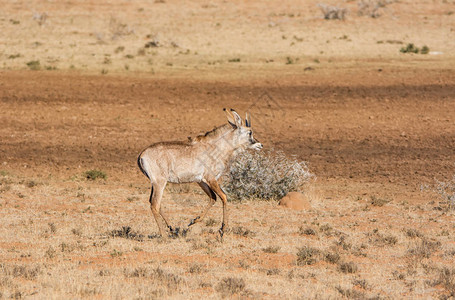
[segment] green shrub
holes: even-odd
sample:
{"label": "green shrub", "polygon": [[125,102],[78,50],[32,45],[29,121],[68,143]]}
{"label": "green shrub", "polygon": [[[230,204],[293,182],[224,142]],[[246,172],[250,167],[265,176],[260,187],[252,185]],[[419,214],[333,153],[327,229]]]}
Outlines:
{"label": "green shrub", "polygon": [[303,191],[304,184],[308,182],[313,176],[309,171],[306,163],[295,158],[289,158],[285,156],[283,152],[273,152],[245,152],[236,157],[224,178],[223,188],[231,199],[241,200],[254,198],[267,200],[274,199],[279,199],[292,191]]}
{"label": "green shrub", "polygon": [[420,50],[420,54],[428,54],[430,50],[428,46],[424,45]]}
{"label": "green shrub", "polygon": [[38,60],[34,60],[36,61],[30,61],[25,64],[31,69],[29,70],[40,70],[41,66],[40,65],[40,61]]}
{"label": "green shrub", "polygon": [[405,53],[413,53],[418,54],[416,53],[424,54],[428,54],[430,51],[429,47],[425,45],[421,48],[416,47],[413,43],[409,43],[406,47],[402,47],[400,50],[400,52]]}

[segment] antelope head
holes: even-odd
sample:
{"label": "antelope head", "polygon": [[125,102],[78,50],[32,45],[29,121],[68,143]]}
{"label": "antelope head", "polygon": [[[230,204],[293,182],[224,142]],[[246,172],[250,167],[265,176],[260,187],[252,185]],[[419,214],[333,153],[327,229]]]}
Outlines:
{"label": "antelope head", "polygon": [[264,146],[260,142],[253,137],[253,131],[251,127],[251,119],[249,113],[246,113],[245,124],[239,114],[232,109],[229,111],[224,109],[228,119],[229,124],[233,127],[234,131],[235,139],[234,139],[236,143],[239,148],[248,149],[260,150]]}

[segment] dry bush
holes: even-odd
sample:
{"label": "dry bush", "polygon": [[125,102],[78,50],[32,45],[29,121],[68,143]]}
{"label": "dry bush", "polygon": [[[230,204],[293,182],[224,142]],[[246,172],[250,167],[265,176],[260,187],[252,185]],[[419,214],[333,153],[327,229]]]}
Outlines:
{"label": "dry bush", "polygon": [[267,152],[245,152],[236,157],[232,163],[229,170],[225,176],[223,187],[230,197],[237,200],[249,199],[253,198],[269,200],[270,199],[279,199],[292,191],[303,191],[304,186],[314,175],[310,173],[306,164],[304,161],[300,161],[295,158],[289,158],[282,151],[274,152],[271,151]]}
{"label": "dry bush", "polygon": [[357,2],[358,8],[358,15],[363,16],[368,16],[374,18],[380,17],[382,15],[382,11],[385,9],[388,4],[395,2],[395,0],[360,0]]}
{"label": "dry bush", "polygon": [[317,5],[321,10],[324,16],[324,19],[331,20],[333,19],[344,20],[348,12],[347,8],[343,8],[336,6],[332,6],[321,3]]}
{"label": "dry bush", "polygon": [[455,175],[454,175],[451,180],[446,182],[444,181],[436,181],[436,185],[435,190],[439,195],[441,199],[447,203],[447,208],[452,210],[455,209]]}

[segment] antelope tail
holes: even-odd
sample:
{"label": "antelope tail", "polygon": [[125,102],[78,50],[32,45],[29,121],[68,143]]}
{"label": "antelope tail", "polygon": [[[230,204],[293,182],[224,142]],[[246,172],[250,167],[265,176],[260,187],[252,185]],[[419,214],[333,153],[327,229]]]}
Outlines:
{"label": "antelope tail", "polygon": [[143,163],[143,158],[139,154],[137,161],[138,166],[142,173],[150,180],[151,180],[150,176],[147,173],[144,168]]}

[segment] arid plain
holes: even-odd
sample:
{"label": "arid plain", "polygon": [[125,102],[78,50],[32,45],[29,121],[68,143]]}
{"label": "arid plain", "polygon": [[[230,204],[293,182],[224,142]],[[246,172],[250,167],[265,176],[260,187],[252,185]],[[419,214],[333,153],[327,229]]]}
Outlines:
{"label": "arid plain", "polygon": [[[0,18],[0,298],[77,299],[81,298],[152,299],[156,298],[361,299],[433,298],[448,299],[455,296],[455,212],[437,189],[439,180],[454,188],[455,157],[455,1],[370,1],[381,4],[374,17],[359,14],[360,7],[356,1],[328,1],[324,3],[348,9],[344,20],[325,20],[317,1],[189,1],[110,1],[104,4],[97,1],[3,1]],[[148,205],[149,183],[136,166],[137,153],[154,141],[185,140],[226,122],[222,107],[233,107],[239,112],[251,111],[255,135],[267,149],[276,149],[307,162],[315,178],[304,188],[313,208],[302,212],[278,207],[276,201],[249,200],[229,203],[232,231],[220,242],[217,232],[221,222],[221,204],[217,203],[204,222],[194,226],[185,237],[161,239]],[[183,227],[202,210],[208,200],[197,185],[167,186],[162,205],[176,226]],[[107,179],[86,180],[84,172],[96,169],[106,173]],[[409,44],[429,48],[428,54],[399,52]]]}

